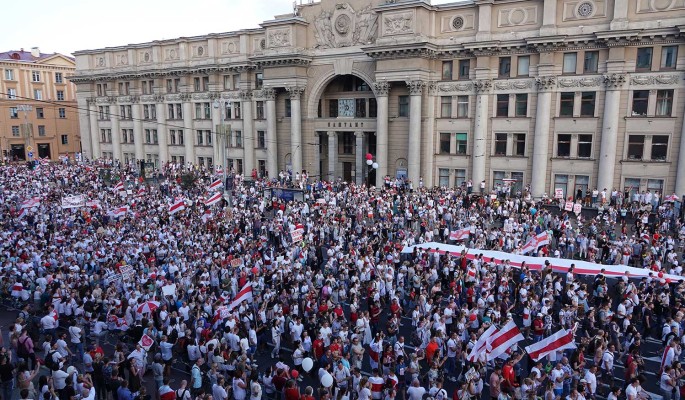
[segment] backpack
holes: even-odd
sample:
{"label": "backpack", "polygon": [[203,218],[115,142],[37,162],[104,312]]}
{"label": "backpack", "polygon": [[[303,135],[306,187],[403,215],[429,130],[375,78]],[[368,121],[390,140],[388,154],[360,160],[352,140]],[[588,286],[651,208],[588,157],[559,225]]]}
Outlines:
{"label": "backpack", "polygon": [[59,364],[54,361],[54,357],[53,356],[58,352],[56,351],[52,351],[47,354],[47,355],[44,361],[45,361],[45,366],[49,368],[51,371],[55,371],[59,370]]}
{"label": "backpack", "polygon": [[188,391],[188,390],[186,387],[179,395],[179,391],[180,389],[175,392],[176,394],[176,399],[179,400],[183,400],[185,395]]}
{"label": "backpack", "polygon": [[30,355],[29,348],[28,350],[27,343],[29,337],[27,336],[23,341],[19,340],[18,341],[17,350],[17,354],[19,358],[23,358],[25,359],[29,357]]}

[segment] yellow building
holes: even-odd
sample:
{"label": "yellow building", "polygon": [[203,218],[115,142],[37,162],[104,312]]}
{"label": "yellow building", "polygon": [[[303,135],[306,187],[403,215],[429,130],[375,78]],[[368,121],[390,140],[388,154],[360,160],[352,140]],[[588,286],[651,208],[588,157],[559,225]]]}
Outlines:
{"label": "yellow building", "polygon": [[75,85],[65,78],[76,70],[73,58],[57,53],[48,54],[42,53],[37,47],[30,50],[0,52],[0,131],[0,147],[5,160],[21,161],[39,157],[56,160],[61,156],[68,155],[72,158],[75,153],[81,151],[78,112],[75,96]]}

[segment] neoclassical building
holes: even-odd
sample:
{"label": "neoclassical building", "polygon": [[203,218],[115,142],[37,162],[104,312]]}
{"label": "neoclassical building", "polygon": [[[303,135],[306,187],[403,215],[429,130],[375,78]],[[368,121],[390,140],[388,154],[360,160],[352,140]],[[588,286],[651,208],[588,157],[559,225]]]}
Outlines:
{"label": "neoclassical building", "polygon": [[[79,107],[90,111],[81,115],[80,124],[84,155],[130,161],[144,159],[154,163],[187,162],[209,165],[224,163],[248,174],[255,169],[271,177],[283,170],[306,171],[313,178],[335,178],[380,184],[384,176],[406,176],[416,184],[422,179],[425,185],[459,185],[471,179],[476,187],[484,180],[488,189],[511,179],[515,188],[530,184],[535,197],[561,189],[566,196],[586,188],[664,191],[685,194],[685,147],[683,117],[685,106],[685,0],[479,0],[432,6],[428,0],[324,0],[300,5],[254,29],[76,52],[75,82]],[[364,155],[371,153],[379,169],[368,168]]]}

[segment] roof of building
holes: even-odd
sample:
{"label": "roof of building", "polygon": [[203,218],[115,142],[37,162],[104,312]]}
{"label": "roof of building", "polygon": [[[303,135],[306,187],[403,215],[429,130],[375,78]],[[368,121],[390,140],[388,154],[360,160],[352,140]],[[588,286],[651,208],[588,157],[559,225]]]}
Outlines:
{"label": "roof of building", "polygon": [[23,49],[18,50],[12,50],[8,51],[0,52],[0,61],[6,61],[31,62],[39,62],[46,59],[59,55],[70,60],[74,61],[76,60],[72,57],[57,53],[39,53],[39,57],[34,57],[31,51],[26,51]]}

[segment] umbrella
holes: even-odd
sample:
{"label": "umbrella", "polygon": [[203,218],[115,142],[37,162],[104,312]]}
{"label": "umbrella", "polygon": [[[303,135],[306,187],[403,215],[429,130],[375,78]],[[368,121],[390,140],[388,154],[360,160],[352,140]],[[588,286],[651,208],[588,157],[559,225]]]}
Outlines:
{"label": "umbrella", "polygon": [[158,307],[159,309],[159,302],[153,301],[146,301],[148,302],[144,302],[138,306],[137,311],[137,312],[141,314],[154,312]]}

